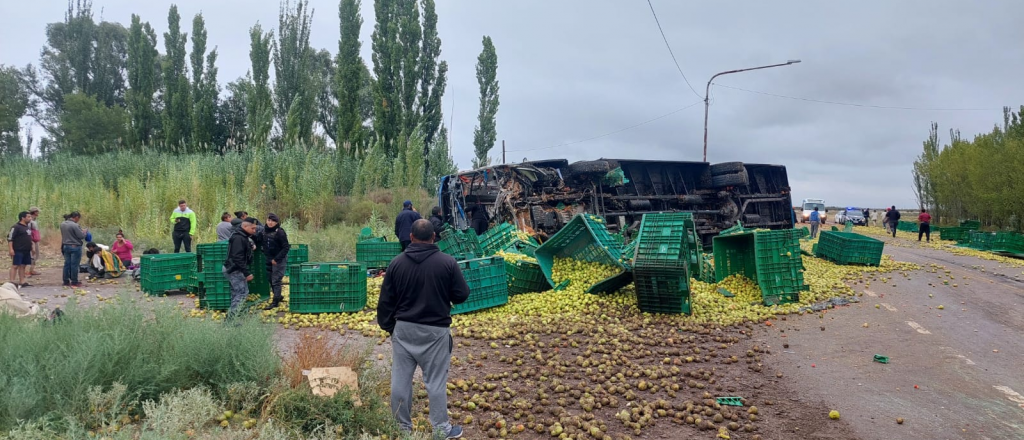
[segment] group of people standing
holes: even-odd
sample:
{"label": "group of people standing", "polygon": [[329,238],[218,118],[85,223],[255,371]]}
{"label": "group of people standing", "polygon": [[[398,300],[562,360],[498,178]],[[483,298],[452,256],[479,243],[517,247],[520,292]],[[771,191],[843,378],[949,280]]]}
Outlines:
{"label": "group of people standing", "polygon": [[[896,237],[901,214],[894,205],[887,209],[884,216],[883,223],[887,233],[891,233],[893,237]],[[918,241],[921,241],[923,237],[927,242],[930,242],[930,225],[932,218],[926,209],[922,208],[918,216]]]}

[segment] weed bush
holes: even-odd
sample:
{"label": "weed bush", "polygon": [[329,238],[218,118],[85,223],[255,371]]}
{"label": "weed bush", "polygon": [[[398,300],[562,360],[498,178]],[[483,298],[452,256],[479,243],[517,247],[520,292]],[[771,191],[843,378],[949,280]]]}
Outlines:
{"label": "weed bush", "polygon": [[20,420],[31,420],[43,417],[49,420],[76,419],[85,424],[97,424],[96,396],[118,389],[114,384],[121,384],[125,388],[108,399],[119,404],[157,399],[170,390],[206,387],[216,393],[225,393],[228,387],[239,382],[252,382],[266,386],[279,374],[280,366],[273,339],[274,327],[252,320],[240,321],[238,326],[187,318],[172,306],[161,306],[146,312],[125,296],[107,305],[85,309],[72,305],[66,309],[64,318],[56,323],[32,320],[16,319],[8,314],[0,317],[0,430],[14,429]]}

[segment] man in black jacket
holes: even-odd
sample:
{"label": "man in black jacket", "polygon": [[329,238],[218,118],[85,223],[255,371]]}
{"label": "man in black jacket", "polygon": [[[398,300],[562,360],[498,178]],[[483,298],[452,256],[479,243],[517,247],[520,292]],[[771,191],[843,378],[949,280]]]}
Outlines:
{"label": "man in black jacket", "polygon": [[410,236],[412,224],[416,221],[422,218],[413,208],[412,201],[406,200],[403,204],[403,209],[396,218],[395,223],[395,234],[401,245],[403,252],[411,242]]}
{"label": "man in black jacket", "polygon": [[438,206],[434,206],[431,211],[431,216],[429,220],[433,228],[435,235],[435,242],[440,239],[440,235],[443,230],[444,226],[444,221],[441,215],[441,208]]}
{"label": "man in black jacket", "polygon": [[896,237],[897,227],[901,216],[898,210],[893,205],[890,210],[886,213],[885,217],[888,223],[891,227],[892,236],[895,238]]}
{"label": "man in black jacket", "polygon": [[273,295],[272,302],[264,310],[271,310],[277,307],[283,299],[282,292],[282,280],[287,267],[287,261],[290,244],[285,230],[280,227],[279,217],[271,212],[268,216],[263,232],[264,250],[267,260],[266,268]]}
{"label": "man in black jacket", "polygon": [[256,224],[250,219],[245,219],[239,229],[235,230],[229,240],[227,258],[221,270],[229,282],[231,291],[231,303],[228,314],[228,319],[236,316],[249,294],[248,283],[254,278],[250,271],[253,255],[253,246],[249,237],[256,233]]}
{"label": "man in black jacket", "polygon": [[453,342],[449,328],[451,323],[451,305],[465,302],[469,296],[469,288],[458,265],[453,257],[443,253],[433,244],[434,236],[433,227],[428,220],[419,219],[412,223],[412,242],[404,252],[390,262],[384,277],[377,309],[377,320],[380,327],[392,335],[393,358],[391,392],[391,407],[400,427],[407,432],[411,431],[412,378],[417,365],[421,368],[429,400],[430,421],[436,432],[449,439],[462,437],[462,427],[451,425],[447,412],[447,379]]}

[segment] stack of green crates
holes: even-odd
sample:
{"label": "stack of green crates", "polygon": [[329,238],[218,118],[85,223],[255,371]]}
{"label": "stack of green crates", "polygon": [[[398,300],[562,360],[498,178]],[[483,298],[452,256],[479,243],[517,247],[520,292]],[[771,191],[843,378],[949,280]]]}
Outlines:
{"label": "stack of green crates", "polygon": [[140,256],[140,289],[148,295],[159,295],[169,291],[188,291],[194,289],[196,278],[196,255],[191,253],[180,253],[176,254],[153,254]]}
{"label": "stack of green crates", "polygon": [[971,231],[968,235],[969,239],[967,246],[973,249],[985,251],[990,251],[995,240],[995,234],[987,232],[977,231]]}
{"label": "stack of green crates", "polygon": [[[222,269],[228,253],[228,242],[223,240],[218,242],[200,244],[196,246],[198,271],[197,278],[198,282],[197,291],[200,301],[200,308],[214,310],[227,310],[230,306],[230,284],[223,274]],[[254,278],[248,283],[250,294],[258,294],[264,300],[269,299],[271,290],[266,267],[266,258],[263,252],[254,250],[253,259],[249,269]],[[299,264],[308,261],[308,246],[304,244],[292,244],[288,256],[288,264]]]}
{"label": "stack of green crates", "polygon": [[355,312],[365,308],[367,301],[367,281],[366,268],[362,263],[342,262],[338,263],[309,263],[289,265],[288,271],[289,279],[289,311],[295,313],[328,313]]}
{"label": "stack of green crates", "polygon": [[387,267],[392,259],[397,256],[403,251],[399,242],[392,242],[386,241],[382,238],[372,238],[368,240],[357,242],[356,247],[356,260],[364,265],[369,269],[382,269]]}
{"label": "stack of green crates", "polygon": [[505,260],[505,267],[510,295],[535,292],[544,292],[552,288],[539,264],[535,261],[527,260],[519,260],[517,261]]}
{"label": "stack of green crates", "polygon": [[965,220],[960,222],[960,226],[968,230],[979,230],[981,227],[981,222],[977,220]]}
{"label": "stack of green crates", "polygon": [[1004,254],[1019,255],[1024,254],[1024,235],[1014,232],[1001,231],[995,233],[991,243],[991,251],[994,252]]}
{"label": "stack of green crates", "polygon": [[[807,289],[804,285],[802,256],[799,244],[799,233],[791,230],[765,231],[753,230],[736,230],[727,235],[714,236],[713,243],[715,274],[716,280],[720,281],[733,274],[739,274],[757,282],[762,292],[762,300],[765,305],[772,305],[799,302],[799,291]],[[829,233],[844,234],[840,232],[822,232],[822,235]]]}
{"label": "stack of green crates", "polygon": [[568,258],[576,260],[603,264],[621,268],[621,272],[597,283],[588,289],[587,293],[612,293],[632,282],[631,267],[622,254],[619,244],[609,233],[600,217],[584,214],[578,214],[560,230],[541,245],[535,252],[537,260],[549,282],[553,285],[552,272],[555,258]]}
{"label": "stack of green crates", "polygon": [[882,241],[856,233],[832,232],[822,232],[815,254],[819,257],[842,265],[857,264],[876,266],[880,265],[884,245]]}
{"label": "stack of green crates", "polygon": [[687,238],[688,232],[693,230],[693,219],[691,213],[652,213],[643,215],[640,231],[636,239],[635,256],[633,260],[634,281],[639,309],[644,312],[657,313],[687,314],[691,313],[689,288],[690,256],[695,245]]}
{"label": "stack of green crates", "polygon": [[943,227],[939,232],[939,236],[941,240],[956,241],[961,241],[966,233],[970,230],[962,227],[953,226],[948,227]]}
{"label": "stack of green crates", "polygon": [[461,304],[453,305],[451,314],[461,314],[507,304],[509,299],[509,293],[505,263],[503,257],[489,257],[457,262],[470,289],[469,299]]}

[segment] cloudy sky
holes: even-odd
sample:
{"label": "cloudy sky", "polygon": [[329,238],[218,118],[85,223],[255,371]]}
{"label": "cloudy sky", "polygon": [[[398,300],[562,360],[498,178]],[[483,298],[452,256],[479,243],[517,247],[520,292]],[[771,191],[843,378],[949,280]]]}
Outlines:
{"label": "cloudy sky", "polygon": [[[989,130],[1001,117],[1001,106],[1024,104],[1024,82],[1018,81],[1024,62],[1024,27],[1018,26],[1024,3],[1018,0],[957,1],[953,0],[868,0],[856,2],[774,1],[701,2],[653,0],[653,4],[680,66],[696,93],[685,82],[670,57],[646,0],[519,0],[515,1],[437,0],[443,59],[449,61],[449,87],[445,99],[446,122],[451,120],[454,159],[465,169],[470,162],[478,96],[474,67],[484,34],[492,36],[498,52],[501,107],[498,114],[498,139],[506,140],[509,161],[561,158],[578,160],[602,157],[701,161],[702,151],[703,95],[706,82],[716,72],[801,59],[802,64],[720,77],[712,88],[708,160],[712,162],[737,161],[786,164],[795,198],[824,198],[829,205],[914,206],[910,169],[932,120],[938,122],[944,142],[950,127],[959,128],[965,137]],[[225,83],[245,74],[249,67],[247,29],[259,20],[265,27],[277,27],[277,0],[178,0],[184,23],[202,11],[209,30],[208,45],[219,46],[219,79]],[[60,21],[67,2],[60,0],[0,1],[0,63],[19,65],[38,62],[46,23]],[[97,16],[127,24],[135,12],[163,34],[169,1],[93,0]],[[337,1],[312,0],[315,13],[311,45],[336,52],[338,35]],[[363,55],[369,64],[374,1],[363,0]],[[912,110],[836,105],[777,97],[753,92],[881,107],[908,107]],[[698,104],[654,121],[635,126],[693,104]],[[491,155],[500,161],[500,141]]]}

